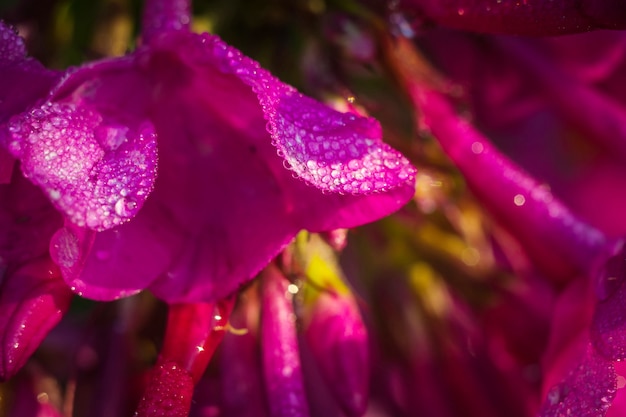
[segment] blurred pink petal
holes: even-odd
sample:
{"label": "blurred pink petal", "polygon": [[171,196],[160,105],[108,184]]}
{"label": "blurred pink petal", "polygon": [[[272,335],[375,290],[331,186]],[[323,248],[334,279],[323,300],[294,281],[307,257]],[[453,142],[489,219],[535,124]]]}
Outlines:
{"label": "blurred pink petal", "polygon": [[590,344],[580,361],[569,373],[564,380],[549,391],[539,413],[541,417],[557,417],[568,415],[584,417],[597,417],[604,416],[610,405],[615,395],[616,389],[613,363],[596,354]]}
{"label": "blurred pink petal", "polygon": [[514,237],[520,241],[529,255],[553,276],[561,279],[575,272],[590,274],[611,254],[616,242],[608,240],[602,233],[579,219],[551,193],[548,187],[539,183],[500,153],[486,139],[467,122],[456,115],[451,105],[438,93],[414,87],[412,95],[423,119],[423,123],[439,141],[444,150],[464,175],[471,189],[488,209]]}

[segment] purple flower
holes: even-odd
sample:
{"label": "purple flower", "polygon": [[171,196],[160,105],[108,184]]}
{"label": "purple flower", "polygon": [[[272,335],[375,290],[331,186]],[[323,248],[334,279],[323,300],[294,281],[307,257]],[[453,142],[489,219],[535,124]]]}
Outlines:
{"label": "purple flower", "polygon": [[382,133],[378,123],[370,118],[338,113],[285,85],[214,35],[189,33],[189,8],[186,2],[149,1],[144,16],[144,44],[128,56],[86,64],[66,74],[41,104],[12,118],[3,125],[0,142],[20,162],[24,175],[42,188],[54,206],[64,215],[65,224],[51,240],[51,254],[72,290],[86,297],[103,300],[130,295],[147,288],[167,302],[212,301],[224,298],[266,265],[300,230],[323,231],[363,224],[395,211],[412,196],[414,170],[402,156],[380,140]]}

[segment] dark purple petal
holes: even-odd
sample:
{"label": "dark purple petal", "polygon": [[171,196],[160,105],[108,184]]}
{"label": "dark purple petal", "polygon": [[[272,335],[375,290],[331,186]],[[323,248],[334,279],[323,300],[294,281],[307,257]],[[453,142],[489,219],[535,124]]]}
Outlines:
{"label": "dark purple petal", "polygon": [[[48,256],[48,249],[50,238],[62,224],[62,218],[39,189],[22,176],[16,168],[10,184],[0,185],[0,260],[0,265],[4,263],[10,273],[24,264],[36,259]],[[2,271],[0,267],[0,277]]]}
{"label": "dark purple petal", "polygon": [[261,335],[263,366],[266,390],[271,417],[307,417],[309,413],[309,407],[307,402],[301,365],[296,330],[296,320],[293,308],[293,294],[287,291],[289,282],[274,265],[269,265],[262,275],[262,298]]}
{"label": "dark purple petal", "polygon": [[543,91],[555,106],[555,110],[566,120],[590,138],[603,144],[611,152],[617,153],[622,159],[626,159],[626,109],[617,101],[601,93],[588,84],[578,81],[563,69],[551,64],[544,56],[517,39],[502,37],[497,40],[502,48],[509,52],[518,64],[518,68],[524,68],[535,77]]}
{"label": "dark purple petal", "polygon": [[553,387],[548,393],[539,413],[541,417],[559,417],[566,416],[589,417],[600,417],[604,416],[611,403],[616,391],[616,375],[612,362],[605,359],[595,353],[593,348],[590,344],[580,361],[562,382]]}
{"label": "dark purple petal", "polygon": [[623,29],[626,25],[626,11],[623,6],[625,5],[619,0],[580,0],[580,7],[583,13],[591,20],[603,27],[613,29]]}
{"label": "dark purple petal", "polygon": [[480,32],[501,33],[524,35],[541,36],[581,32],[602,28],[621,29],[626,27],[626,17],[616,0],[527,0],[523,1],[495,0],[405,0],[406,7],[420,12],[426,18],[444,26]]}

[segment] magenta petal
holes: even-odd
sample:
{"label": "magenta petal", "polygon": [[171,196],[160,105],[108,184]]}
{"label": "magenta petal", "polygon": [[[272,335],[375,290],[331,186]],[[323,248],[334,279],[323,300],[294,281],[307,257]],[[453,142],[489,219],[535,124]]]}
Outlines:
{"label": "magenta petal", "polygon": [[604,416],[616,392],[616,376],[613,364],[595,353],[591,345],[589,345],[585,354],[579,363],[562,382],[552,388],[548,393],[539,413],[540,417],[559,417],[563,416],[592,417],[599,417]]}
{"label": "magenta petal", "polygon": [[107,120],[86,105],[47,103],[20,118],[13,119],[8,127],[12,137],[7,149],[17,158],[21,160],[24,175],[34,183],[42,187],[54,205],[66,215],[69,220],[79,226],[86,226],[95,230],[104,230],[129,220],[138,212],[152,188],[156,174],[156,139],[152,126],[147,122],[135,128]]}
{"label": "magenta petal", "polygon": [[262,299],[261,332],[263,367],[266,389],[271,417],[306,417],[310,414],[306,396],[296,331],[295,315],[293,309],[293,295],[287,291],[288,281],[274,265],[270,265],[263,273],[262,282]]}
{"label": "magenta petal", "polygon": [[10,116],[21,112],[34,105],[36,101],[45,97],[60,74],[59,72],[48,70],[35,60],[27,57],[24,42],[11,27],[0,20],[0,123],[5,122]]}
{"label": "magenta petal", "polygon": [[0,361],[0,378],[7,379],[13,376],[26,362],[47,334],[61,319],[69,307],[72,295],[69,289],[61,279],[59,271],[49,259],[43,259],[31,262],[4,278],[0,296],[0,332],[2,339]]}
{"label": "magenta petal", "polygon": [[166,270],[176,252],[171,248],[181,247],[182,243],[178,234],[168,224],[169,218],[151,206],[143,209],[141,215],[129,222],[114,229],[98,232],[68,224],[57,232],[50,243],[51,256],[60,267],[66,282],[79,295],[98,300],[109,300],[132,295],[146,288],[161,272]]}
{"label": "magenta petal", "polygon": [[282,154],[289,166],[298,176],[317,188],[326,191],[353,194],[367,194],[378,191],[386,191],[405,184],[413,179],[416,171],[403,156],[381,141],[382,133],[381,127],[374,119],[339,113],[309,98],[293,92],[285,92],[284,96],[260,95],[261,104],[270,109],[266,114],[270,121],[270,129],[276,146]]}

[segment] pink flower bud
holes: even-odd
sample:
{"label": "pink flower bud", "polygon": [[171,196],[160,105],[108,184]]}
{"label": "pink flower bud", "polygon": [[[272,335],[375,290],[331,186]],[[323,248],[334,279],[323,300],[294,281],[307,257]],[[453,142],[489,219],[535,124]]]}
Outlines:
{"label": "pink flower bud", "polygon": [[270,264],[262,274],[262,304],[261,327],[262,353],[267,396],[269,402],[270,416],[275,417],[309,417],[309,408],[306,397],[296,331],[296,320],[292,304],[293,294],[288,291],[289,283],[277,268]]}
{"label": "pink flower bud", "polygon": [[7,379],[13,376],[26,362],[49,332],[61,319],[68,309],[73,294],[61,278],[58,268],[47,257],[41,259],[28,263],[6,277],[1,288],[0,301],[0,332],[2,339],[0,358],[0,378]]}

